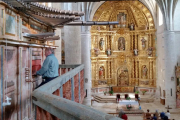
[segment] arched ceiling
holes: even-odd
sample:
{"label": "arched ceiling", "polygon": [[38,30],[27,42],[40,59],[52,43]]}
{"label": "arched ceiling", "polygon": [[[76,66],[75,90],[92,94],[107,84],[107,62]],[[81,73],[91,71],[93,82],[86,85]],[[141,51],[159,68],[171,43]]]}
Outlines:
{"label": "arched ceiling", "polygon": [[149,10],[145,5],[138,1],[106,1],[108,2],[104,2],[96,11],[93,17],[93,21],[117,21],[117,15],[121,12],[123,12],[127,14],[127,20],[129,23],[131,22],[135,23],[137,27],[146,26],[147,26],[151,29],[154,29],[155,27],[154,21],[150,11]]}

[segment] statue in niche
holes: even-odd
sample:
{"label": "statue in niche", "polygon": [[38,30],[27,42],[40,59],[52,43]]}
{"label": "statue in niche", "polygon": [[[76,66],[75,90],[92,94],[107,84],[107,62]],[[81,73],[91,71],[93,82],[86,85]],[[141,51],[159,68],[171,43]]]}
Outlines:
{"label": "statue in niche", "polygon": [[142,69],[142,78],[147,78],[147,72],[148,70],[145,64],[144,66],[143,64]]}
{"label": "statue in niche", "polygon": [[107,56],[111,56],[111,50],[108,48],[106,51]]}
{"label": "statue in niche", "polygon": [[103,75],[104,72],[104,67],[102,65],[99,69],[99,79],[100,79],[105,77],[103,76],[104,74]]}
{"label": "statue in niche", "polygon": [[130,30],[134,30],[134,24],[132,22],[130,25]]}
{"label": "statue in niche", "polygon": [[118,27],[125,27],[126,25],[126,14],[125,14],[121,12],[121,14],[120,12],[117,16],[117,20],[119,23]]}
{"label": "statue in niche", "polygon": [[151,57],[152,57],[153,53],[152,55],[153,51],[153,48],[151,47],[150,46],[147,50],[148,56]]}
{"label": "statue in niche", "polygon": [[138,49],[134,49],[134,55],[137,56],[138,54]]}
{"label": "statue in niche", "polygon": [[104,41],[102,37],[99,42],[99,47],[101,51],[103,49]]}
{"label": "statue in niche", "polygon": [[125,39],[122,37],[121,36],[118,40],[118,50],[125,50]]}
{"label": "statue in niche", "polygon": [[143,36],[141,40],[142,44],[142,45],[143,50],[146,46],[146,41]]}

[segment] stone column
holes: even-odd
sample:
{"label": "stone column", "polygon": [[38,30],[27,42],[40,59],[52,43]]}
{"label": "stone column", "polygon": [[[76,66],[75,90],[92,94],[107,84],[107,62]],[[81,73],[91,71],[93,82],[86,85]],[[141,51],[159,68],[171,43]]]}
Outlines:
{"label": "stone column", "polygon": [[[57,58],[59,62],[60,65],[61,63],[61,38],[62,40],[61,35],[61,29],[60,28],[56,28],[55,33],[56,37],[58,34],[60,37],[60,39],[55,41],[55,46],[59,46],[55,49],[55,55]],[[52,3],[52,8],[62,9],[61,8],[61,3]]]}
{"label": "stone column", "polygon": [[[64,33],[65,49],[65,64],[81,64],[81,27],[79,26],[64,26]],[[64,8],[65,10],[78,11],[79,5],[78,3],[64,3]]]}
{"label": "stone column", "polygon": [[[174,108],[176,108],[176,80],[171,81],[171,77],[174,77],[175,79],[175,67],[177,63],[176,46],[175,48],[176,44],[175,36],[174,32],[166,31],[164,33],[164,44],[165,50],[164,48],[165,52],[164,50],[165,58],[164,62],[165,67],[164,65],[165,70],[162,72],[164,72],[165,86],[166,97],[165,100],[165,104],[166,108],[168,106]],[[171,92],[171,88],[172,90],[172,95]]]}
{"label": "stone column", "polygon": [[87,82],[85,82],[85,90],[86,88],[87,90],[87,97],[90,98],[91,98],[91,89],[92,85],[91,76],[91,61],[90,57],[91,43],[91,37],[90,32],[82,32],[81,35],[81,49],[82,53],[81,54],[82,64],[86,65],[85,66],[85,67],[84,71],[85,69],[84,77],[85,81],[87,80]]}

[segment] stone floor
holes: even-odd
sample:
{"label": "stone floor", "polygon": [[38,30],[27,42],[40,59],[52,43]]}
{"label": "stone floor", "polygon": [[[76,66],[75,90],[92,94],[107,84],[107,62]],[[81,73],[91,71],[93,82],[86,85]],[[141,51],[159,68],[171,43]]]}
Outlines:
{"label": "stone floor", "polygon": [[[116,113],[117,105],[118,107],[117,103],[99,103],[94,101],[92,104],[92,107],[91,104],[91,98],[85,98],[84,102],[83,104],[91,107],[100,111],[107,113]],[[154,98],[154,102],[150,103],[146,103],[144,102],[140,103],[141,105],[142,110],[145,112],[146,112],[148,108],[150,111],[151,112],[155,112],[157,110],[160,112],[164,111],[165,113],[167,110],[164,105],[161,104],[159,99]],[[171,114],[171,119],[180,120],[180,109],[169,109],[169,110]],[[143,120],[143,116],[141,115],[128,115],[128,120]]]}

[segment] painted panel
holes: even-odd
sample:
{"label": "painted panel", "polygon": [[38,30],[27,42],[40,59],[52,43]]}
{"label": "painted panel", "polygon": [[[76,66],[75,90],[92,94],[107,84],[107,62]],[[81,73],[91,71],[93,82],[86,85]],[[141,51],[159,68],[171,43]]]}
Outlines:
{"label": "painted panel", "polygon": [[15,35],[16,31],[15,33],[15,17],[14,17],[10,15],[6,14],[6,18],[5,31],[7,33]]}
{"label": "painted panel", "polygon": [[[6,96],[12,99],[10,100],[11,104],[12,105],[8,105],[3,108],[5,108],[4,111],[4,117],[2,117],[6,120],[12,119],[13,120],[17,118],[17,112],[16,108],[17,102],[17,90],[16,92],[17,88],[17,66],[18,68],[17,63],[17,49],[16,47],[6,46],[4,52],[5,56],[3,66],[4,64],[4,71],[3,76],[4,74],[4,81],[3,79],[4,83],[3,82],[4,86],[4,97],[6,97]],[[6,100],[3,101],[6,102]]]}

